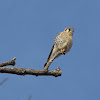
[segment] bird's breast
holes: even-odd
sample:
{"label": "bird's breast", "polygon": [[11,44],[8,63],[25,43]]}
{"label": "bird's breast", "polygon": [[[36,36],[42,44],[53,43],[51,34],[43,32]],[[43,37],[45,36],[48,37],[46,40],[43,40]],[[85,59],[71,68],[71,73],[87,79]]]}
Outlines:
{"label": "bird's breast", "polygon": [[70,50],[72,46],[72,39],[71,38],[67,40],[65,50],[66,54],[69,50],[70,52]]}

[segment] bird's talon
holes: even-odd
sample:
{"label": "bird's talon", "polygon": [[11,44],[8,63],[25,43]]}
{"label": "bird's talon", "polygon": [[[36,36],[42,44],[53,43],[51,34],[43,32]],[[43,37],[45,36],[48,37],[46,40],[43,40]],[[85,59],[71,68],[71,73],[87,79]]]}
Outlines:
{"label": "bird's talon", "polygon": [[64,54],[65,56],[65,50],[63,49],[61,49],[61,54]]}

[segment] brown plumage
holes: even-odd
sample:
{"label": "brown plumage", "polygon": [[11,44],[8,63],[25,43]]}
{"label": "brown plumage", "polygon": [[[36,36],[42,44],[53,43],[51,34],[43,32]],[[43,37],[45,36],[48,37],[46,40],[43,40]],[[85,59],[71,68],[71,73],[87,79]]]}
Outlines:
{"label": "brown plumage", "polygon": [[66,27],[63,32],[60,33],[55,37],[51,51],[48,57],[47,61],[44,66],[44,69],[47,70],[48,70],[48,68],[54,59],[61,55],[61,54],[65,54],[64,55],[71,49],[72,45],[72,38],[74,30],[72,27]]}

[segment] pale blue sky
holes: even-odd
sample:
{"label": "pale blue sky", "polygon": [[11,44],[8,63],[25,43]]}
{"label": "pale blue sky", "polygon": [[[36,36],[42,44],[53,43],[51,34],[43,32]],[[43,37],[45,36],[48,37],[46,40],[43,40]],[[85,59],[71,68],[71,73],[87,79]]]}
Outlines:
{"label": "pale blue sky", "polygon": [[4,62],[10,60],[14,57],[16,57],[16,63],[15,67],[25,68],[38,69],[42,69],[44,64],[46,61],[52,46],[54,38],[57,34],[65,29],[65,27],[71,26],[75,28],[73,39],[73,44],[72,48],[70,52],[64,56],[61,56],[52,63],[49,70],[54,70],[55,68],[60,67],[62,71],[62,76],[57,78],[50,76],[45,76],[37,77],[28,75],[26,76],[21,76],[9,74],[0,74],[0,81],[8,77],[9,78],[0,88],[0,100],[27,100],[28,96],[32,95],[32,100],[100,100],[100,43],[100,31],[99,33],[100,25],[100,0],[0,0],[0,44],[1,49],[0,50],[0,62]]}

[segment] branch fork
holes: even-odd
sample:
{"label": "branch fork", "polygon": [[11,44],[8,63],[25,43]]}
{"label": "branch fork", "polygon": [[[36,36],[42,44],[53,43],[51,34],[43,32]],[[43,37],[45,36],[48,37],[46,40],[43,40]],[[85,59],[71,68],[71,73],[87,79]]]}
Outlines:
{"label": "branch fork", "polygon": [[16,67],[3,67],[6,66],[10,65],[14,66],[15,64],[16,57],[13,58],[13,59],[7,62],[0,63],[0,73],[6,73],[20,75],[29,75],[42,76],[55,76],[56,77],[61,76],[62,72],[60,69],[61,68],[56,68],[56,69],[52,71],[44,70],[45,69],[41,70],[29,69],[20,68]]}

